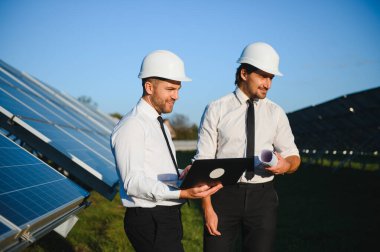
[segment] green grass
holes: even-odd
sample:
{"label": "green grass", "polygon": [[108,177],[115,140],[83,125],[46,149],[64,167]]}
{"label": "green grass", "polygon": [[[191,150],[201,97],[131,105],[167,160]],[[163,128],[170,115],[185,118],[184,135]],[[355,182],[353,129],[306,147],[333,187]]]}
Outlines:
{"label": "green grass", "polygon": [[[380,170],[380,161],[379,157],[375,156],[363,156],[357,157],[351,160],[351,163],[347,158],[347,157],[342,155],[337,157],[331,156],[332,155],[321,158],[321,157],[318,158],[304,155],[302,158],[302,162],[306,163],[311,164],[317,165],[321,167],[333,168],[344,168],[360,170],[367,171],[371,171],[371,172]],[[365,166],[363,163],[366,161]],[[346,162],[342,162],[343,159]]]}
{"label": "green grass", "polygon": [[[280,200],[278,227],[275,247],[277,251],[380,251],[380,246],[376,244],[380,230],[380,184],[378,172],[367,172],[344,168],[337,170],[330,168],[310,165],[304,168],[300,168],[294,175],[277,176],[275,181]],[[121,205],[118,195],[111,203],[93,191],[90,198],[92,205],[78,214],[79,220],[66,239],[52,232],[31,246],[25,251],[134,251],[125,235],[123,228],[123,221],[124,209]],[[182,212],[184,231],[183,243],[186,251],[202,251],[203,222],[198,201],[192,201],[190,206],[186,205],[182,206]],[[184,167],[194,152],[181,152],[177,154],[180,166]]]}

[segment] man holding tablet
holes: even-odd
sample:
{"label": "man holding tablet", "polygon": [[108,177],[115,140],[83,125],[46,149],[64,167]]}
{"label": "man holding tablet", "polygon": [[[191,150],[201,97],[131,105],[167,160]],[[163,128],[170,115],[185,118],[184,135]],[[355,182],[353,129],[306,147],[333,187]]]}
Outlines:
{"label": "man holding tablet", "polygon": [[164,179],[178,179],[180,174],[175,157],[175,150],[169,131],[163,123],[162,114],[172,112],[175,102],[179,98],[178,94],[182,81],[191,81],[185,74],[183,61],[174,53],[164,50],[157,50],[147,55],[143,60],[139,76],[142,80],[143,95],[134,108],[122,118],[115,128],[111,136],[111,146],[115,159],[117,171],[119,178],[120,195],[123,205],[127,208],[124,220],[124,229],[131,243],[136,251],[184,251],[181,241],[183,232],[181,220],[180,206],[184,203],[184,199],[201,198],[213,194],[223,186],[219,185],[214,187],[204,186],[180,190],[170,187],[163,183]]}
{"label": "man holding tablet", "polygon": [[254,157],[257,164],[259,163],[258,155],[264,150],[275,151],[278,159],[276,165],[272,166],[259,165],[248,168],[241,177],[236,185],[226,186],[212,196],[202,199],[205,223],[204,238],[204,251],[234,251],[235,242],[239,233],[243,230],[243,251],[272,251],[274,242],[278,201],[277,194],[273,186],[274,175],[295,172],[300,164],[300,158],[287,117],[283,109],[266,97],[268,91],[271,87],[273,77],[282,75],[278,69],[279,57],[276,51],[268,44],[259,42],[248,45],[243,51],[238,61],[241,65],[237,68],[235,81],[236,87],[234,92],[210,103],[206,108],[202,118],[199,130],[196,159],[233,158]]}

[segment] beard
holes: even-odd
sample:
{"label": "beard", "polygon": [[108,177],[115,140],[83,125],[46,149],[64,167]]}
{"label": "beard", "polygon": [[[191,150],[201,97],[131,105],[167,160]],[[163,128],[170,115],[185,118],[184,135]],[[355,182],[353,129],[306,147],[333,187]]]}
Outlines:
{"label": "beard", "polygon": [[152,98],[151,101],[153,106],[156,110],[157,112],[161,114],[162,113],[171,113],[174,107],[174,105],[175,101],[171,99],[166,99],[168,100],[156,98]]}
{"label": "beard", "polygon": [[266,98],[268,90],[266,89],[257,89],[256,94],[257,98],[262,99]]}

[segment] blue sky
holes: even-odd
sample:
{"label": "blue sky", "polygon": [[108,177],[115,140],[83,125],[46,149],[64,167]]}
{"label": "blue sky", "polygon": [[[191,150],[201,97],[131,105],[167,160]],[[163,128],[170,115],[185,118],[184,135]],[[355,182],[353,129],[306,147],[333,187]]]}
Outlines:
{"label": "blue sky", "polygon": [[72,0],[58,1],[0,0],[0,59],[23,71],[27,72],[56,88],[75,97],[83,95],[90,96],[98,105],[99,109],[106,113],[117,112],[124,114],[135,105],[142,93],[141,82],[137,77],[143,56],[154,50],[163,49],[173,51],[184,60],[187,73],[194,81],[184,83],[173,112],[187,115],[191,121],[198,124],[205,106],[211,101],[234,90],[234,74],[238,65],[236,61],[247,44],[258,41],[268,42],[277,50],[281,57],[280,70],[285,76],[275,78],[268,97],[280,105],[288,112],[324,102],[342,95],[380,86],[380,2],[363,0],[277,1],[272,0],[260,1],[202,1],[198,0],[174,1],[108,1]]}

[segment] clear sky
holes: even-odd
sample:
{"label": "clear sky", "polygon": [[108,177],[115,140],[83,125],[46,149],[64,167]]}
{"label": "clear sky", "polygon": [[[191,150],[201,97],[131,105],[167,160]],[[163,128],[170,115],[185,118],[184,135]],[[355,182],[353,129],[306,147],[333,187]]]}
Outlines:
{"label": "clear sky", "polygon": [[145,1],[112,0],[108,1],[84,0],[45,1],[39,0],[0,0],[0,59],[22,71],[27,72],[54,87],[75,97],[83,95],[91,97],[105,113],[117,112],[123,114],[127,112],[135,105],[142,93],[141,81],[137,77],[143,57],[152,50],[163,49],[173,51],[184,60],[187,74],[193,81],[184,83],[173,112],[187,115],[191,122],[198,124],[205,106],[211,101],[234,90],[234,75],[238,65],[236,61],[247,44],[258,41],[268,42],[280,53],[280,71],[285,75],[274,79],[268,97],[283,107],[288,112],[324,102],[342,95],[380,86],[380,0],[324,0],[306,1],[302,0],[276,1],[272,0],[258,1],[189,0]]}

